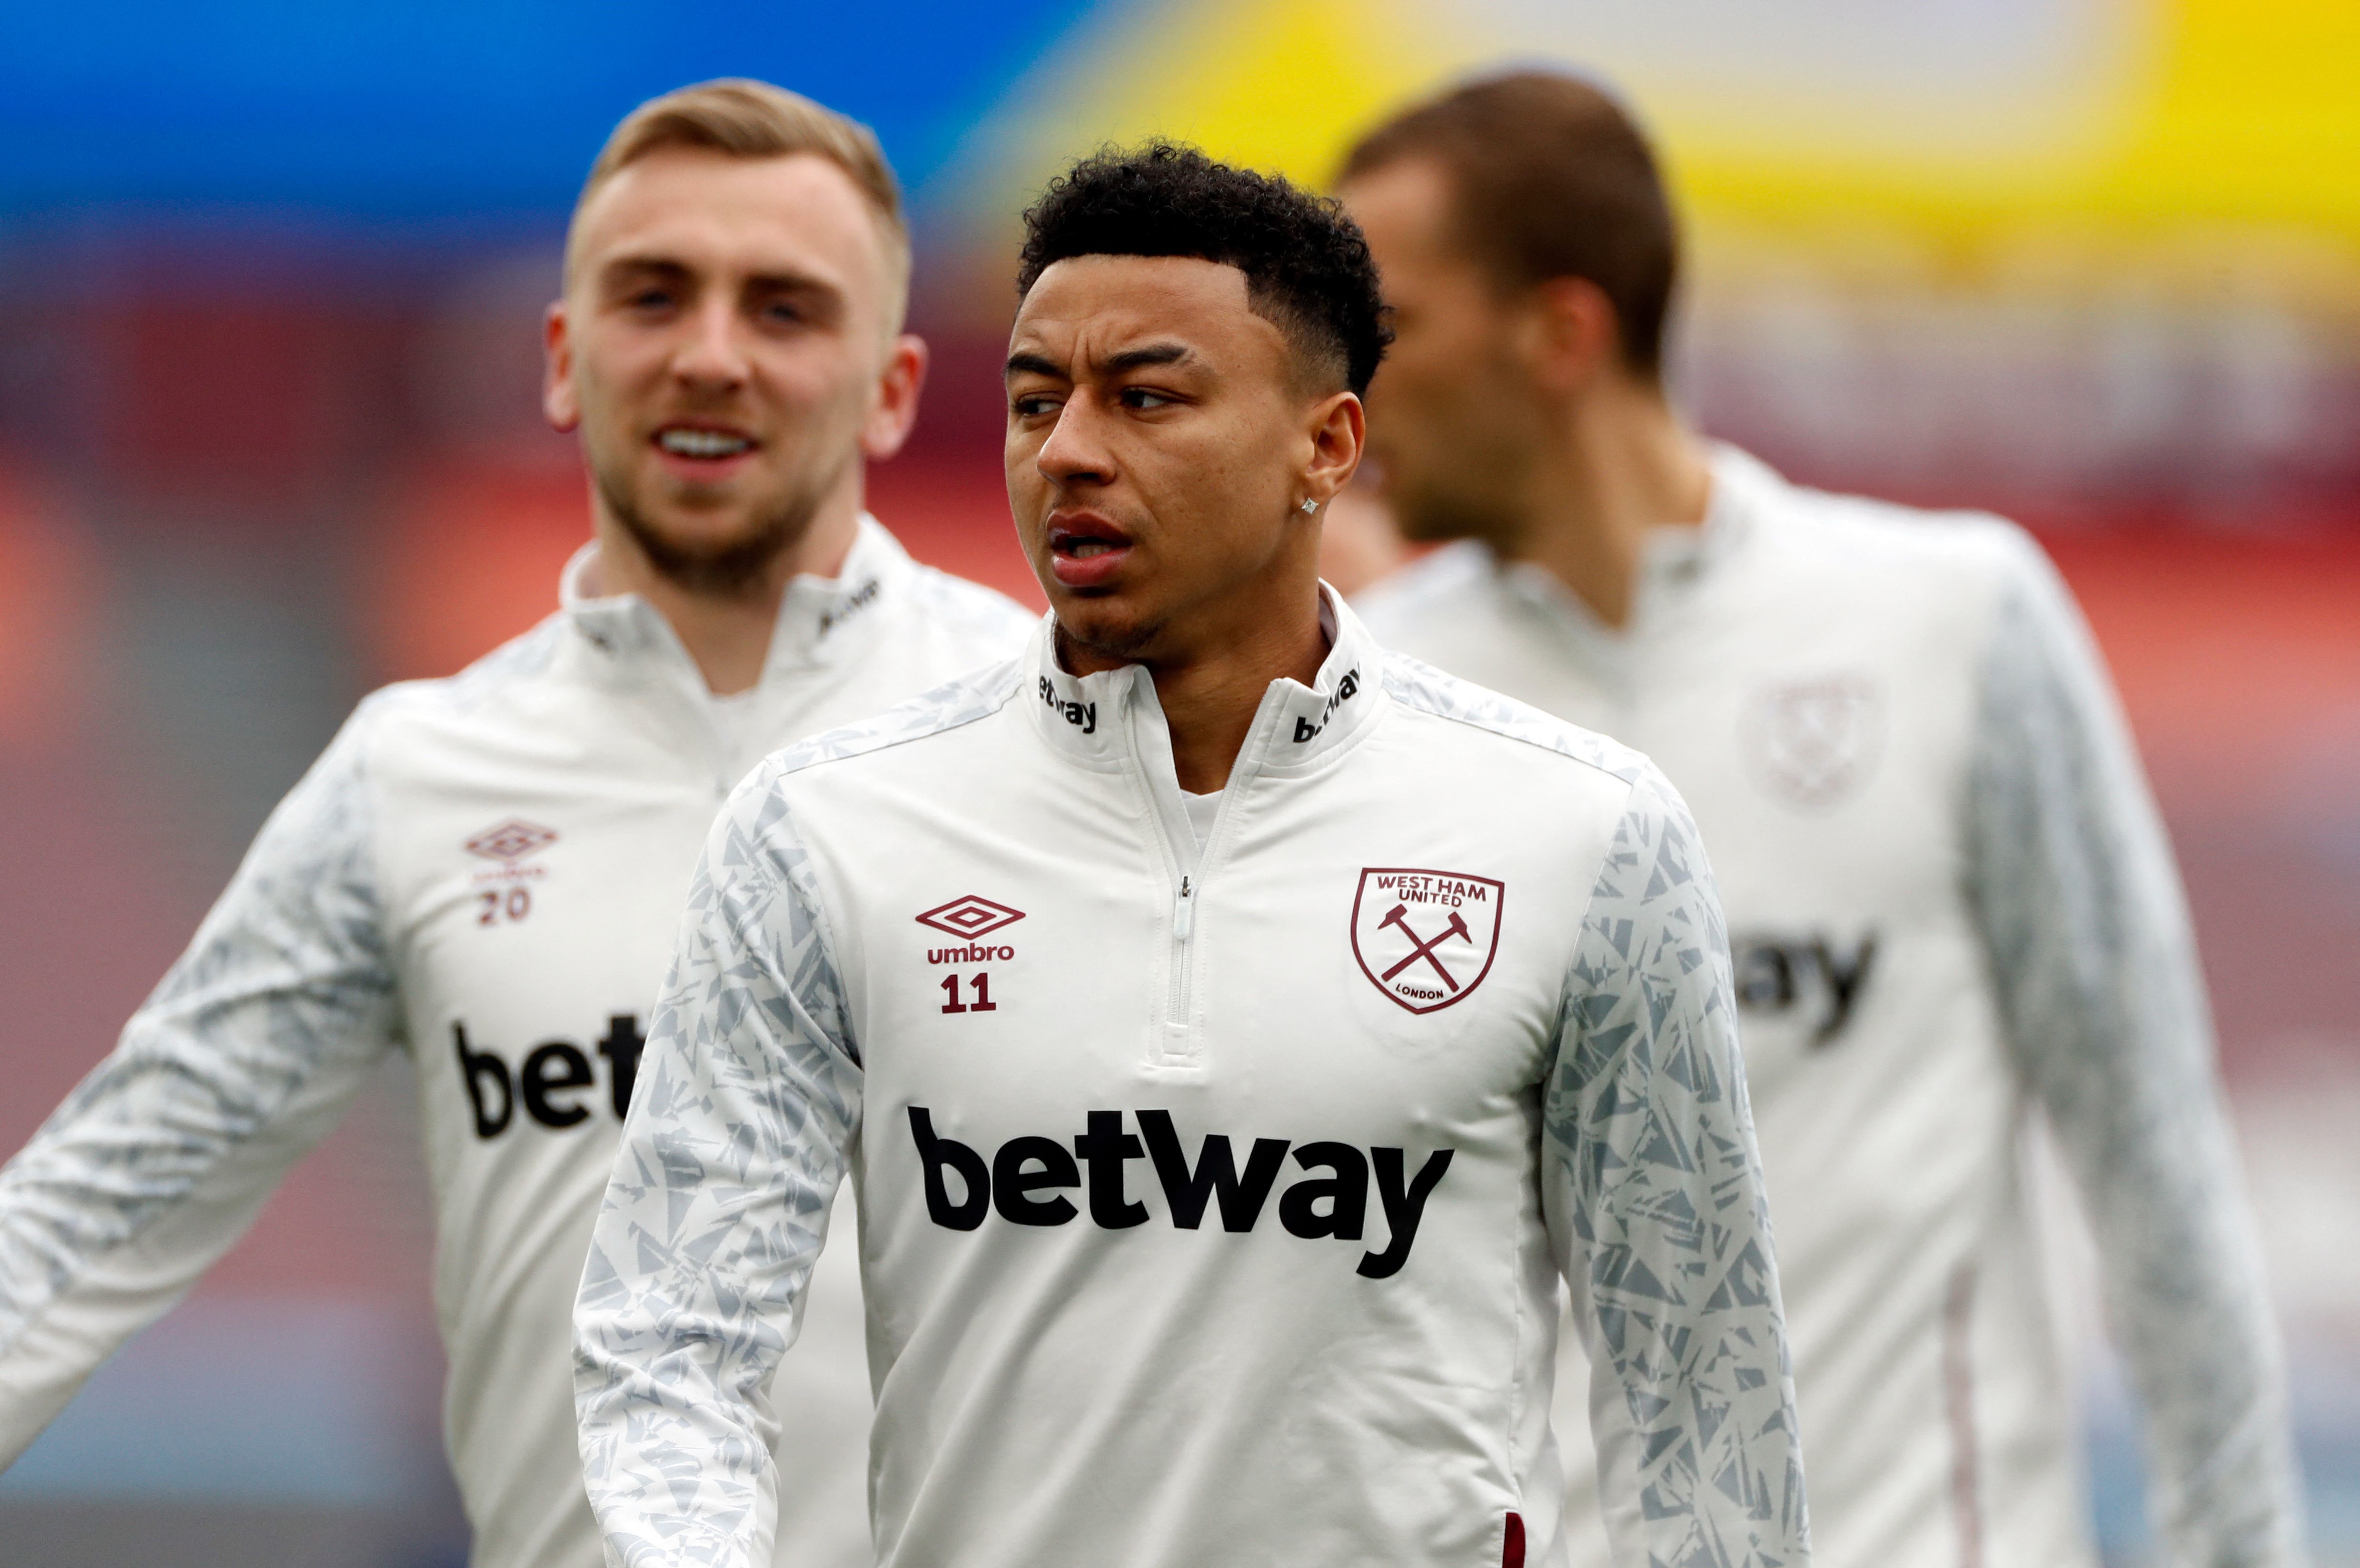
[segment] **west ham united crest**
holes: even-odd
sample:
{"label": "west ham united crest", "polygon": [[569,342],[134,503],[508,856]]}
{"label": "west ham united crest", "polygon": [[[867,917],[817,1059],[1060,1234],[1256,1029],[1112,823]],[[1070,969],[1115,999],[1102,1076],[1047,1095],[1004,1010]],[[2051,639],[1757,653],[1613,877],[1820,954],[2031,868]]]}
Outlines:
{"label": "west ham united crest", "polygon": [[1499,937],[1505,885],[1500,880],[1435,869],[1386,867],[1362,869],[1350,919],[1354,956],[1371,984],[1404,1008],[1420,1015],[1449,1007],[1473,992],[1490,971]]}
{"label": "west ham united crest", "polygon": [[1806,811],[1823,811],[1843,802],[1860,789],[1877,765],[1884,742],[1885,705],[1880,686],[1864,675],[1841,675],[1766,687],[1754,693],[1741,718],[1741,737],[1755,779],[1770,792]]}

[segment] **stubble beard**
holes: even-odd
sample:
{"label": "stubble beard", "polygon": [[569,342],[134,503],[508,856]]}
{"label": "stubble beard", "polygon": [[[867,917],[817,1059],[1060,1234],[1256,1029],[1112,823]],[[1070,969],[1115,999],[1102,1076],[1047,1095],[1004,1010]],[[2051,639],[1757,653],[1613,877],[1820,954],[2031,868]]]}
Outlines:
{"label": "stubble beard", "polygon": [[686,541],[664,530],[650,515],[625,475],[606,464],[592,464],[592,479],[605,506],[659,576],[684,592],[703,597],[742,598],[764,583],[779,558],[806,537],[822,505],[841,476],[844,465],[789,493],[734,536],[713,541]]}
{"label": "stubble beard", "polygon": [[1413,543],[1430,544],[1473,539],[1503,555],[1511,553],[1525,529],[1521,496],[1529,454],[1479,420],[1442,439],[1430,432],[1415,452],[1398,451],[1382,453],[1381,494],[1399,532]]}
{"label": "stubble beard", "polygon": [[1502,553],[1508,553],[1520,532],[1513,508],[1500,498],[1443,486],[1404,482],[1389,471],[1383,496],[1398,531],[1408,540],[1425,545],[1473,539]]}
{"label": "stubble beard", "polygon": [[1164,619],[1148,619],[1111,627],[1091,628],[1090,635],[1078,634],[1061,615],[1057,620],[1054,636],[1060,662],[1071,670],[1073,667],[1068,651],[1080,648],[1102,660],[1116,664],[1138,663],[1162,638],[1167,625]]}

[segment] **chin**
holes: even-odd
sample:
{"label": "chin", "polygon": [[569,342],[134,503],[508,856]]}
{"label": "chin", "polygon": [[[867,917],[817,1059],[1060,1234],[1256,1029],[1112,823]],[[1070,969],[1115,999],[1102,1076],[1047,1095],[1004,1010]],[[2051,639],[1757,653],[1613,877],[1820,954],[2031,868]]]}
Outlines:
{"label": "chin", "polygon": [[1389,484],[1383,495],[1394,524],[1404,539],[1419,544],[1440,544],[1472,539],[1499,549],[1503,546],[1511,533],[1502,508],[1486,506],[1468,495]]}
{"label": "chin", "polygon": [[1102,658],[1129,660],[1141,657],[1162,634],[1163,620],[1147,614],[1118,593],[1080,594],[1063,589],[1051,596],[1058,625],[1067,638]]}
{"label": "chin", "polygon": [[595,468],[592,476],[615,519],[634,539],[660,576],[693,591],[728,594],[743,592],[761,581],[773,561],[804,534],[810,525],[817,501],[796,498],[768,507],[739,492],[727,506],[683,506],[674,486],[651,495],[626,488]]}
{"label": "chin", "polygon": [[748,545],[767,531],[761,517],[741,506],[733,506],[726,510],[696,511],[661,506],[637,514],[638,531],[644,538],[650,537],[673,550],[697,555],[724,552]]}

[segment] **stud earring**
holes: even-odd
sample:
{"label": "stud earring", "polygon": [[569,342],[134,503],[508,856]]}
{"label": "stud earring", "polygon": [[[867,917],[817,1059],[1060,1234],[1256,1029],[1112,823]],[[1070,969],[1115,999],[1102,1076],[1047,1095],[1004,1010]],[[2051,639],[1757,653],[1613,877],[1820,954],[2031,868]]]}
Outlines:
{"label": "stud earring", "polygon": [[1316,515],[1318,508],[1318,503],[1314,499],[1306,497],[1300,504],[1300,510],[1306,514]]}

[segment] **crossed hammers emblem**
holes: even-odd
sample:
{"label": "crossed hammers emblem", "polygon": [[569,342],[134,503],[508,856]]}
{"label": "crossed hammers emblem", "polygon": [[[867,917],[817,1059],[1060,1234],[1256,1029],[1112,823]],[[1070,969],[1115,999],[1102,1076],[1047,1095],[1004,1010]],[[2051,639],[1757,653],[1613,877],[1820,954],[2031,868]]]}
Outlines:
{"label": "crossed hammers emblem", "polygon": [[1413,945],[1411,953],[1383,973],[1382,979],[1388,982],[1422,959],[1435,970],[1446,985],[1454,993],[1460,988],[1453,976],[1435,954],[1435,949],[1453,937],[1472,943],[1472,934],[1461,916],[1455,909],[1449,915],[1448,927],[1430,941],[1422,939],[1405,919],[1409,909],[1405,904],[1398,903],[1379,923],[1378,929],[1398,926]]}

